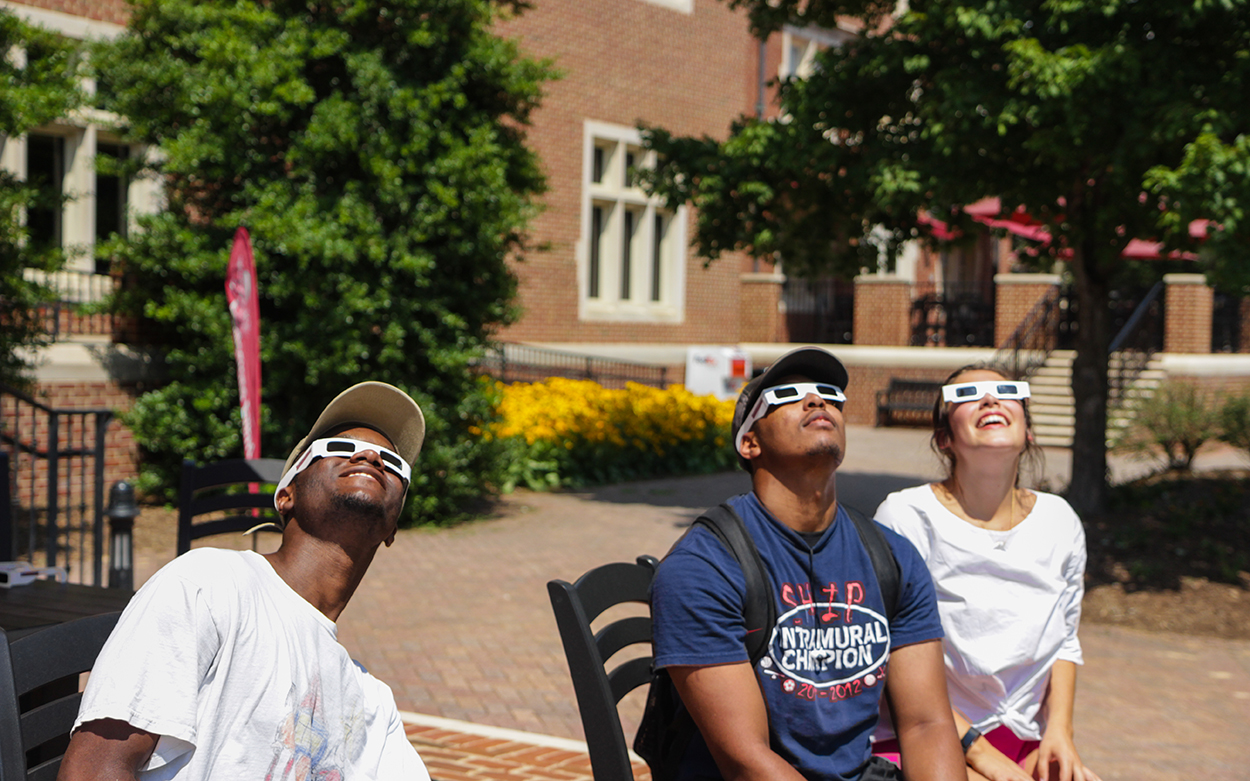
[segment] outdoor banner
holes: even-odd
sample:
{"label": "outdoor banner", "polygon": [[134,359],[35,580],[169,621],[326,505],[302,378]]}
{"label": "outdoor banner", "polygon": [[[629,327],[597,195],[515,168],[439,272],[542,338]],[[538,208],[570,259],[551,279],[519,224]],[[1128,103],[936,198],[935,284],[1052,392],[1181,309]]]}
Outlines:
{"label": "outdoor banner", "polygon": [[261,372],[259,338],[259,312],[256,273],[250,238],[247,229],[239,226],[235,234],[227,272],[225,287],[231,316],[240,396],[244,454],[247,459],[261,458],[260,436]]}

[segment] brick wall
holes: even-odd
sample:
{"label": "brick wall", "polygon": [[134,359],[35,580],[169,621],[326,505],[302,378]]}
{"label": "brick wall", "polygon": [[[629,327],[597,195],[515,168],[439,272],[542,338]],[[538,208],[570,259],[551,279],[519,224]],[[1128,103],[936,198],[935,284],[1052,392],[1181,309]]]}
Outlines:
{"label": "brick wall", "polygon": [[912,286],[910,282],[894,277],[863,276],[855,279],[854,310],[854,344],[890,346],[904,346],[910,344],[910,315],[912,296]]}
{"label": "brick wall", "polygon": [[1241,300],[1240,305],[1240,331],[1239,348],[1238,352],[1243,353],[1250,353],[1250,295]]}
{"label": "brick wall", "polygon": [[999,347],[1006,342],[1037,303],[1047,295],[1058,289],[1061,277],[1051,274],[998,274],[993,278],[996,286],[995,303],[995,330],[994,344]]}
{"label": "brick wall", "polygon": [[742,291],[740,312],[741,316],[736,341],[755,342],[786,342],[790,340],[785,314],[781,306],[781,292],[785,277],[780,274],[753,273],[741,275]]}
{"label": "brick wall", "polygon": [[1250,376],[1243,375],[1217,376],[1206,375],[1200,376],[1194,376],[1177,373],[1169,373],[1168,380],[1193,384],[1203,390],[1215,395],[1218,400],[1219,396],[1244,394],[1250,389]]}
{"label": "brick wall", "polygon": [[[581,238],[584,125],[586,119],[633,128],[640,123],[658,125],[682,135],[726,137],[731,120],[754,111],[758,81],[758,41],[749,34],[745,14],[731,10],[721,0],[695,0],[692,15],[638,0],[540,0],[535,7],[497,28],[501,35],[518,39],[522,50],[533,57],[552,57],[564,77],[546,86],[542,107],[533,115],[527,141],[539,156],[549,183],[544,210],[530,231],[537,249],[511,265],[518,278],[521,321],[499,333],[501,338],[522,341],[616,341],[662,343],[722,343],[739,341],[740,322],[749,318],[748,331],[769,327],[758,320],[759,290],[745,303],[738,273],[751,268],[741,255],[728,254],[705,268],[703,258],[687,251],[684,312],[681,323],[579,321],[577,243]],[[693,235],[693,212],[687,222],[687,235]]]}
{"label": "brick wall", "polygon": [[891,377],[906,379],[942,381],[953,371],[946,367],[872,366],[851,366],[847,368],[850,380],[847,392],[847,401],[844,407],[844,419],[848,424],[867,425],[876,425],[876,393],[887,388]]}
{"label": "brick wall", "polygon": [[17,4],[43,9],[115,24],[124,25],[129,17],[129,4],[124,0],[16,0]]}
{"label": "brick wall", "polygon": [[1213,293],[1202,274],[1168,274],[1163,278],[1167,287],[1166,292],[1164,353],[1210,353],[1212,330]]}

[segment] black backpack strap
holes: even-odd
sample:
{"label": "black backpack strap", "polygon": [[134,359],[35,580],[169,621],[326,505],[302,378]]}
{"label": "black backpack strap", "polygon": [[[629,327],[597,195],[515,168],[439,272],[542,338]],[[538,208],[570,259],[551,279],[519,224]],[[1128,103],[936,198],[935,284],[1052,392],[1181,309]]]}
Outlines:
{"label": "black backpack strap", "polygon": [[863,545],[869,556],[876,575],[886,612],[886,618],[891,624],[897,611],[900,595],[901,570],[882,529],[857,509],[846,505],[842,505],[853,522]]}
{"label": "black backpack strap", "polygon": [[752,667],[766,655],[769,640],[777,618],[777,611],[773,589],[762,559],[741,518],[726,502],[708,510],[695,520],[693,524],[706,526],[720,541],[740,565],[745,576],[746,588],[744,603],[744,621],[747,631],[746,645]]}
{"label": "black backpack strap", "polygon": [[[773,590],[757,548],[751,539],[740,516],[726,503],[708,510],[696,519],[691,527],[702,525],[711,531],[742,568],[746,582],[744,602],[744,621],[747,631],[746,645],[751,665],[755,665],[765,655],[777,615]],[[655,781],[674,781],[697,729],[688,710],[680,706],[680,698],[667,670],[654,671],[643,716],[633,744],[635,751],[647,761]]]}

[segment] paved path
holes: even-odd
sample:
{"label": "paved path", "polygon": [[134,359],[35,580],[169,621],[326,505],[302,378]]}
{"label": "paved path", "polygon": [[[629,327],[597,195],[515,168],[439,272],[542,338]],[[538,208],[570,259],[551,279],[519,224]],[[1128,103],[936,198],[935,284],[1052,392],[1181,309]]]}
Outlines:
{"label": "paved path", "polygon": [[[400,533],[393,547],[383,550],[340,622],[340,638],[358,659],[394,689],[400,708],[417,714],[409,731],[441,781],[475,778],[574,780],[587,777],[584,757],[573,756],[582,733],[567,670],[544,587],[551,578],[573,579],[592,566],[645,553],[661,556],[700,510],[750,486],[743,472],[695,478],[650,481],[566,494],[519,493],[503,498],[498,518],[443,530],[411,530]],[[1088,624],[1081,630],[1087,662],[1080,674],[1076,730],[1083,758],[1107,780],[1160,781],[1187,778],[1239,781],[1250,777],[1244,750],[1250,743],[1250,643],[1141,632]],[[887,492],[933,477],[939,471],[922,431],[849,427],[847,460],[839,478],[840,499],[870,513]],[[1067,482],[1067,451],[1047,452],[1047,476],[1056,484]],[[1236,463],[1235,454],[1219,450],[1202,458],[1207,467]],[[622,709],[629,729],[642,709],[637,693]],[[1117,460],[1112,473],[1123,476],[1142,467]],[[521,731],[545,737],[492,732],[493,727]],[[471,722],[474,726],[429,720],[428,716]]]}

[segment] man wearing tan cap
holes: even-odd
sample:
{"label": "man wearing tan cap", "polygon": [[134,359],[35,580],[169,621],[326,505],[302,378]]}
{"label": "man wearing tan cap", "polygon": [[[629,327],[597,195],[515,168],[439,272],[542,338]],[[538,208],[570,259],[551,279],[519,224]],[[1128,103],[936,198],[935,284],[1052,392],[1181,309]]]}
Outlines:
{"label": "man wearing tan cap", "polygon": [[279,549],[270,555],[208,548],[194,549],[163,568],[137,592],[95,663],[59,779],[412,779],[428,781],[428,772],[407,739],[390,689],[363,670],[337,641],[335,623],[361,581],[380,545],[393,543],[414,460],[421,449],[425,429],[422,411],[405,392],[384,383],[365,381],[336,396],[288,457],[274,498],[283,532]]}

